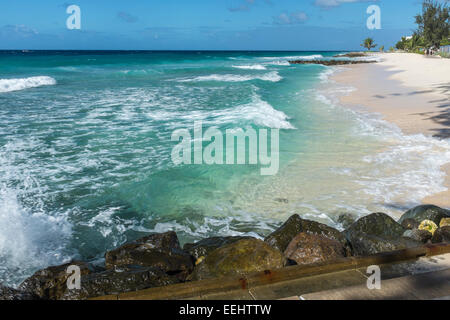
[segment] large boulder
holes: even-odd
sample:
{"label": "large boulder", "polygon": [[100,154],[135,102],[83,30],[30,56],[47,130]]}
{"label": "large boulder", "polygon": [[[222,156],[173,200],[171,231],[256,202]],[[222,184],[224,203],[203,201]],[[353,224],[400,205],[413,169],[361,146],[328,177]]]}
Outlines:
{"label": "large boulder", "polygon": [[26,292],[41,299],[58,300],[67,292],[67,280],[72,273],[68,273],[67,270],[69,266],[74,265],[79,267],[81,277],[91,274],[93,270],[92,266],[84,262],[74,261],[69,263],[57,266],[53,266],[48,268],[37,271],[33,275],[22,282],[19,287],[19,290]]}
{"label": "large boulder", "polygon": [[209,253],[201,263],[196,266],[190,279],[196,280],[233,275],[244,275],[253,272],[283,268],[285,260],[282,253],[278,250],[273,248],[263,241],[256,239],[243,239],[219,248]]}
{"label": "large boulder", "polygon": [[0,284],[0,300],[35,300],[40,299],[37,297],[30,293],[4,286]]}
{"label": "large boulder", "polygon": [[445,227],[438,228],[435,232],[432,239],[432,243],[439,243],[443,242],[450,243],[450,226],[443,226]]}
{"label": "large boulder", "polygon": [[315,263],[335,260],[339,258],[345,257],[345,249],[339,241],[333,240],[326,237],[302,232],[295,237],[290,243],[284,253],[285,257],[292,261],[295,261],[298,265]]}
{"label": "large boulder", "polygon": [[433,205],[421,205],[409,210],[403,214],[399,220],[399,223],[402,223],[406,219],[413,219],[420,223],[424,220],[432,220],[435,224],[439,225],[442,218],[450,218],[450,211]]}
{"label": "large boulder", "polygon": [[106,270],[107,271],[87,275],[81,278],[81,284],[80,289],[67,290],[59,299],[64,300],[80,300],[107,295],[117,294],[150,288],[164,286],[181,282],[176,277],[168,275],[159,269],[137,266],[127,266],[119,268]]}
{"label": "large boulder", "polygon": [[402,238],[402,236],[406,230],[406,229],[396,222],[390,217],[383,213],[374,213],[360,219],[349,227],[345,232],[346,237],[351,244],[354,255],[359,256],[371,255],[383,252],[403,249],[407,248],[420,246],[422,243],[409,238]]}
{"label": "large boulder", "polygon": [[282,226],[265,238],[265,242],[284,253],[292,239],[300,233],[304,232],[309,234],[322,236],[334,240],[339,241],[347,250],[349,255],[350,248],[344,235],[337,230],[324,224],[313,221],[302,219],[299,215],[295,214],[288,219]]}
{"label": "large boulder", "polygon": [[177,236],[175,232],[165,232],[167,233],[154,234],[141,238],[133,242],[127,243],[116,249],[109,251],[105,254],[105,264],[107,269],[130,265],[135,265],[158,268],[167,273],[174,274],[178,274],[180,278],[184,278],[193,270],[193,261],[192,257],[181,249]]}
{"label": "large boulder", "polygon": [[233,236],[228,237],[214,237],[203,239],[195,243],[187,243],[183,246],[183,250],[187,252],[197,260],[202,257],[206,256],[207,254],[220,247],[222,247],[228,244],[236,242],[240,240],[247,239],[251,239],[251,237]]}

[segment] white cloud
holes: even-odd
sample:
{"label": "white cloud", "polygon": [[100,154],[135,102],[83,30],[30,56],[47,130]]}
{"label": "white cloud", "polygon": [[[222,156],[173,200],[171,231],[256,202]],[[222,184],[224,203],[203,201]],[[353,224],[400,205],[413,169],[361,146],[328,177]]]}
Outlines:
{"label": "white cloud", "polygon": [[34,36],[39,34],[40,33],[36,30],[32,28],[28,27],[24,25],[6,25],[0,28],[0,34],[3,36],[10,36],[29,37]]}
{"label": "white cloud", "polygon": [[303,12],[297,12],[289,14],[285,13],[281,13],[279,16],[273,17],[273,23],[275,24],[282,25],[293,24],[297,24],[305,22],[308,18],[307,14]]}
{"label": "white cloud", "polygon": [[315,0],[315,5],[324,8],[329,8],[336,7],[344,3],[348,3],[365,2],[375,2],[379,0]]}

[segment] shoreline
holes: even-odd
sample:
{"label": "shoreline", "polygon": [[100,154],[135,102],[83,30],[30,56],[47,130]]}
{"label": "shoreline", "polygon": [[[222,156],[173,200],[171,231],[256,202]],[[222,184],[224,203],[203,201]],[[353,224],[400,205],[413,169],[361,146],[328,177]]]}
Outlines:
{"label": "shoreline", "polygon": [[[375,64],[365,64],[346,66],[339,72],[332,75],[331,79],[340,84],[348,85],[356,89],[338,99],[342,105],[357,110],[362,110],[380,114],[383,119],[398,126],[404,134],[409,135],[421,134],[440,139],[450,139],[450,83],[449,79],[450,69],[450,59],[430,58],[416,54],[400,53],[387,53],[383,54],[377,54],[382,60]],[[450,161],[440,168],[446,175],[442,185],[448,190],[421,199],[423,204],[433,204],[450,209]]]}

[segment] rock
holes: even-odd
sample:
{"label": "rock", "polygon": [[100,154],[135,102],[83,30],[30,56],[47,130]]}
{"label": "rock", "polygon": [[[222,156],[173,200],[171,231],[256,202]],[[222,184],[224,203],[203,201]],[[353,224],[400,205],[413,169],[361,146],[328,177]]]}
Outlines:
{"label": "rock", "polygon": [[293,61],[287,61],[291,64],[318,64],[327,66],[344,65],[365,64],[371,63],[375,63],[378,61],[372,60],[295,60]]}
{"label": "rock", "polygon": [[438,227],[433,221],[429,220],[423,220],[420,224],[418,229],[421,230],[425,230],[431,232],[431,234],[435,234],[434,233],[438,228]]}
{"label": "rock", "polygon": [[54,266],[44,269],[38,271],[32,276],[23,281],[19,286],[19,290],[23,291],[42,299],[58,300],[64,295],[67,290],[67,282],[68,278],[71,274],[67,272],[67,268],[71,265],[75,265],[80,267],[80,272],[81,278],[93,272],[92,266],[84,262],[74,261],[69,263],[57,266]]}
{"label": "rock", "polygon": [[354,215],[347,213],[345,213],[338,216],[337,222],[341,224],[344,229],[346,229],[352,225],[356,220],[355,216],[352,216]]}
{"label": "rock", "polygon": [[383,252],[404,249],[410,247],[416,247],[423,244],[410,238],[401,238],[406,229],[396,222],[390,217],[383,213],[374,213],[360,219],[349,227],[345,232],[346,237],[351,244],[354,255],[360,256],[371,255]]}
{"label": "rock", "polygon": [[365,53],[361,52],[351,52],[349,53],[343,54],[339,54],[334,56],[332,56],[336,58],[341,57],[355,58],[360,57],[366,57],[367,55]]}
{"label": "rock", "polygon": [[283,252],[284,252],[287,247],[294,237],[302,231],[302,220],[299,215],[295,214],[290,217],[284,224],[272,233],[263,240],[273,247]]}
{"label": "rock", "polygon": [[39,298],[30,293],[4,286],[0,284],[0,300],[35,300]]}
{"label": "rock", "polygon": [[137,266],[127,266],[119,268],[107,270],[103,272],[86,275],[81,278],[81,289],[68,290],[61,296],[60,300],[80,300],[107,295],[117,294],[150,288],[164,286],[181,282],[174,276],[169,276],[158,268],[152,268]]}
{"label": "rock", "polygon": [[154,267],[171,274],[178,274],[181,279],[185,278],[193,269],[193,261],[191,256],[180,248],[179,242],[175,232],[168,232],[164,233],[150,235],[139,239],[133,242],[127,243],[116,249],[109,251],[105,254],[105,260],[106,268],[109,269],[116,267],[131,265],[137,265],[147,267]]}
{"label": "rock", "polygon": [[196,266],[193,273],[190,278],[196,280],[233,275],[242,275],[254,272],[283,268],[285,259],[279,250],[273,248],[263,241],[256,239],[243,239],[219,248],[209,253],[201,263]]}
{"label": "rock", "polygon": [[244,239],[251,239],[251,237],[231,236],[229,237],[214,237],[203,239],[195,243],[188,243],[184,245],[183,250],[187,252],[197,260],[202,257],[206,256],[210,252],[218,248],[237,241]]}
{"label": "rock", "polygon": [[282,252],[284,252],[289,244],[295,236],[302,232],[310,234],[323,236],[333,240],[338,240],[347,250],[350,255],[350,248],[345,237],[342,233],[335,229],[326,225],[313,221],[303,219],[297,214],[290,217],[282,226],[265,238],[265,240],[268,244]]}
{"label": "rock", "polygon": [[450,226],[450,218],[445,218],[441,219],[439,226],[439,227]]}
{"label": "rock", "polygon": [[424,220],[432,220],[435,224],[439,224],[442,218],[450,218],[450,210],[443,209],[439,207],[432,205],[420,205],[408,211],[401,216],[399,223],[402,223],[406,219],[410,218],[415,220],[420,223]]}
{"label": "rock", "polygon": [[402,221],[401,224],[404,228],[410,230],[414,229],[418,229],[420,222],[417,221],[411,218],[407,218]]}
{"label": "rock", "polygon": [[450,226],[443,226],[445,227],[438,228],[435,232],[432,238],[432,243],[441,243],[443,242],[450,243]]}
{"label": "rock", "polygon": [[428,231],[427,230],[411,229],[413,230],[408,230],[404,232],[403,237],[410,238],[423,243],[427,243],[431,239],[433,235]]}
{"label": "rock", "polygon": [[285,257],[295,262],[300,265],[303,264],[309,264],[328,261],[332,261],[346,256],[345,249],[339,241],[333,240],[326,237],[302,232],[295,237],[290,243],[284,253]]}

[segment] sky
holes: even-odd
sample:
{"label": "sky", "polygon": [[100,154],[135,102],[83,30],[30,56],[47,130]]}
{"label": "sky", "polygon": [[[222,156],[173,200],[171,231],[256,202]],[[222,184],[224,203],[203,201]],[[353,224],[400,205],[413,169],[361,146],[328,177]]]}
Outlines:
{"label": "sky", "polygon": [[[65,2],[58,0],[0,0],[0,49],[37,49],[114,50],[317,50],[357,50],[365,37],[373,37],[376,43],[387,48],[394,45],[401,37],[411,35],[416,28],[413,17],[421,11],[421,0],[125,0],[76,0]],[[378,5],[381,11],[381,29],[368,30],[366,22],[369,16],[366,9],[371,5]],[[70,15],[65,10],[71,5],[76,5],[81,9],[80,29],[68,29],[66,22]]]}

